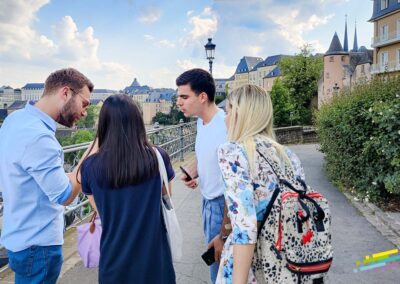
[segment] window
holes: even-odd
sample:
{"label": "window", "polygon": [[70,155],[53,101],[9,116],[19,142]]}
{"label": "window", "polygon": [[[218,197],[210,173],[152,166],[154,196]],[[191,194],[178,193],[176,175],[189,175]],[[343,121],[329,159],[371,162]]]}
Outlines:
{"label": "window", "polygon": [[400,37],[400,19],[398,19],[397,22],[397,36]]}
{"label": "window", "polygon": [[389,0],[381,0],[381,10],[388,8],[388,4]]}
{"label": "window", "polygon": [[400,68],[400,48],[398,49],[397,50],[397,68]]}
{"label": "window", "polygon": [[388,25],[385,25],[381,27],[380,34],[380,39],[381,41],[385,41],[388,40],[388,35],[389,31],[388,29]]}
{"label": "window", "polygon": [[380,58],[380,63],[381,67],[385,68],[386,66],[387,68],[388,60],[388,52],[382,52]]}
{"label": "window", "polygon": [[326,72],[326,79],[329,79],[330,75],[329,77],[329,72]]}
{"label": "window", "polygon": [[334,62],[334,56],[330,56],[329,60],[330,62]]}
{"label": "window", "polygon": [[341,61],[344,62],[345,60],[345,56],[341,56]]}
{"label": "window", "polygon": [[365,65],[361,65],[361,73],[364,74],[365,72]]}

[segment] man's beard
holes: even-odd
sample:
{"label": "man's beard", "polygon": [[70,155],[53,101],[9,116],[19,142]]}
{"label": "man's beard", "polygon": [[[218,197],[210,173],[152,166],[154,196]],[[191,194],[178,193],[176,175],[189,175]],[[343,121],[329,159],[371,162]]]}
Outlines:
{"label": "man's beard", "polygon": [[64,106],[61,111],[59,117],[57,121],[58,123],[69,128],[73,127],[76,119],[76,116],[74,111],[75,99],[73,98],[71,98]]}

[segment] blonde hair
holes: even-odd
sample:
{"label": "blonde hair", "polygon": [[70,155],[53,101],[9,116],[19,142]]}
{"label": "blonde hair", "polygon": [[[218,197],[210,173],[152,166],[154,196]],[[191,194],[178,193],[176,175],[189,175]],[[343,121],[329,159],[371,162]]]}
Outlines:
{"label": "blonde hair", "polygon": [[250,169],[254,170],[255,154],[255,150],[254,135],[261,135],[267,138],[276,148],[280,161],[276,161],[280,164],[282,160],[285,163],[290,163],[289,159],[283,146],[277,142],[273,128],[273,108],[271,99],[265,90],[255,85],[247,84],[237,88],[228,95],[228,103],[231,109],[231,115],[229,119],[228,136],[229,141],[239,142],[244,145],[249,161]]}

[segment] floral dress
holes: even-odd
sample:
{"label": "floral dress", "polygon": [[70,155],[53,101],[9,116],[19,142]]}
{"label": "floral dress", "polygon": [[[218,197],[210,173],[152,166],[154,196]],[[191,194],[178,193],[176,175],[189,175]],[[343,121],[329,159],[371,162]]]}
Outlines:
{"label": "floral dress", "polygon": [[[260,135],[254,137],[256,149],[255,154],[255,167],[251,176],[247,155],[243,144],[229,142],[221,145],[218,151],[218,156],[219,164],[225,184],[226,188],[224,195],[228,211],[232,226],[232,231],[225,243],[222,254],[216,284],[231,284],[233,271],[233,244],[255,244],[257,241],[257,221],[262,221],[267,206],[271,198],[278,181],[277,177],[268,163],[259,155],[257,151],[283,164],[277,153],[275,146],[271,143],[269,139]],[[288,148],[284,148],[291,163],[292,168],[296,177],[301,177],[304,181],[304,172],[300,164],[298,157]],[[251,268],[248,278],[248,283],[258,283]]]}

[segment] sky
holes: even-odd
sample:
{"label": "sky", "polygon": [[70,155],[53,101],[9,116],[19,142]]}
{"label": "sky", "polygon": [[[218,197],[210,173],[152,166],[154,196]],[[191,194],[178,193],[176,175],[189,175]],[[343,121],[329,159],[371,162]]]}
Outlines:
{"label": "sky", "polygon": [[27,83],[42,83],[52,71],[67,67],[75,67],[90,78],[97,88],[120,90],[132,83],[133,78],[137,78],[140,84],[155,87],[175,87],[175,78],[186,70],[196,67],[209,70],[204,48],[209,36],[216,45],[213,73],[215,78],[228,78],[234,74],[236,67],[243,56],[255,56],[265,58],[272,55],[298,53],[302,44],[311,44],[315,52],[326,52],[336,30],[343,45],[345,14],[348,20],[349,47],[353,47],[354,28],[357,21],[358,45],[370,48],[374,25],[367,20],[372,16],[372,0],[173,0],[0,0],[0,86],[9,85],[14,88],[21,88]]}

